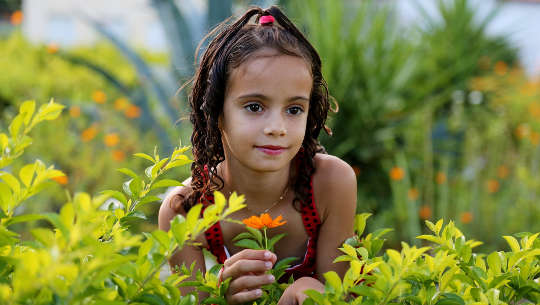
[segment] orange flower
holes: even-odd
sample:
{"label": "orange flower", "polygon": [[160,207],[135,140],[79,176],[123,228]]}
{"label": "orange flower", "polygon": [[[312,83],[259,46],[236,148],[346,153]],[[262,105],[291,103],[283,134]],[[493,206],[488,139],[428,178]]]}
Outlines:
{"label": "orange flower", "polygon": [[255,215],[248,218],[242,220],[243,223],[249,227],[257,229],[260,229],[265,227],[268,228],[272,228],[280,226],[285,224],[286,222],[287,221],[282,221],[282,215],[279,215],[276,219],[272,219],[270,215],[266,213],[262,213],[259,217],[255,216]]}
{"label": "orange flower", "polygon": [[118,144],[119,140],[119,138],[117,134],[115,133],[109,133],[111,134],[107,134],[104,138],[104,142],[106,146],[111,147],[112,147]]}
{"label": "orange flower", "polygon": [[84,130],[83,131],[81,135],[83,142],[87,142],[92,140],[93,139],[94,139],[98,132],[96,125],[92,125],[92,126]]}
{"label": "orange flower", "polygon": [[119,97],[121,98],[117,98],[114,102],[114,108],[119,111],[125,110],[129,105],[130,104],[127,98],[123,97]]}
{"label": "orange flower", "polygon": [[508,168],[504,165],[502,165],[498,167],[497,172],[498,177],[502,179],[506,178],[508,176],[509,172]]}
{"label": "orange flower", "polygon": [[506,63],[502,61],[498,61],[495,65],[495,67],[494,69],[496,74],[500,76],[502,76],[506,74],[508,70],[508,67]]}
{"label": "orange flower", "polygon": [[537,132],[532,131],[529,138],[532,144],[535,145],[539,145],[540,143],[540,134]]}
{"label": "orange flower", "polygon": [[58,176],[50,178],[55,181],[59,184],[62,185],[66,185],[68,182],[68,177],[65,175],[61,176]]}
{"label": "orange flower", "polygon": [[532,82],[527,82],[526,84],[522,86],[520,90],[521,94],[525,95],[526,96],[532,96],[535,94],[536,88],[535,84]]}
{"label": "orange flower", "polygon": [[78,118],[81,114],[81,108],[78,106],[71,106],[69,110],[69,115],[74,118]]}
{"label": "orange flower", "polygon": [[470,212],[463,212],[460,217],[462,223],[466,224],[470,223],[473,219],[473,214]]}
{"label": "orange flower", "polygon": [[124,160],[125,160],[126,156],[124,152],[120,150],[113,150],[112,152],[112,156],[113,160],[120,162]]}
{"label": "orange flower", "polygon": [[419,196],[419,192],[418,189],[414,188],[412,188],[408,190],[408,198],[412,201],[413,201],[417,200]]}
{"label": "orange flower", "polygon": [[438,172],[436,176],[436,180],[437,184],[442,184],[446,182],[447,178],[445,174],[446,173],[440,172]]}
{"label": "orange flower", "polygon": [[398,167],[393,167],[390,171],[390,178],[393,180],[398,181],[403,179],[405,175],[405,171],[402,168]]}
{"label": "orange flower", "polygon": [[130,105],[125,109],[124,113],[127,118],[136,118],[140,117],[141,113],[141,109],[138,107],[134,105]]}
{"label": "orange flower", "polygon": [[421,205],[419,212],[419,216],[422,220],[426,220],[430,218],[432,214],[431,208],[429,206],[425,205],[423,205],[422,207]]}
{"label": "orange flower", "polygon": [[54,54],[58,52],[59,48],[59,46],[55,43],[50,43],[47,47],[47,52],[50,54]]}
{"label": "orange flower", "polygon": [[102,91],[101,90],[97,90],[92,93],[92,98],[95,102],[99,104],[103,104],[105,103],[107,98],[106,94]]}
{"label": "orange flower", "polygon": [[498,191],[500,186],[499,182],[498,181],[494,179],[491,179],[487,181],[486,186],[489,193],[494,193]]}
{"label": "orange flower", "polygon": [[24,15],[23,14],[20,10],[17,10],[11,15],[10,20],[11,24],[14,25],[19,25],[22,23]]}
{"label": "orange flower", "polygon": [[361,171],[359,167],[357,166],[352,166],[352,168],[354,172],[357,177],[359,176]]}

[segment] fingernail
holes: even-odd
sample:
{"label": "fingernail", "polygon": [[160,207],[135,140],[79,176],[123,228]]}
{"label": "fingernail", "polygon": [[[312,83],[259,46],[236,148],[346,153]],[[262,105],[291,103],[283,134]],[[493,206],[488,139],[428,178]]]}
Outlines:
{"label": "fingernail", "polygon": [[257,296],[261,296],[262,294],[262,290],[258,289],[256,290],[255,291],[255,295]]}
{"label": "fingernail", "polygon": [[265,251],[264,256],[265,259],[269,259],[271,257],[271,253],[267,251]]}
{"label": "fingernail", "polygon": [[273,275],[269,275],[268,278],[269,281],[272,282],[276,279],[275,278]]}
{"label": "fingernail", "polygon": [[265,266],[268,270],[269,269],[272,267],[272,263],[270,262],[265,262]]}

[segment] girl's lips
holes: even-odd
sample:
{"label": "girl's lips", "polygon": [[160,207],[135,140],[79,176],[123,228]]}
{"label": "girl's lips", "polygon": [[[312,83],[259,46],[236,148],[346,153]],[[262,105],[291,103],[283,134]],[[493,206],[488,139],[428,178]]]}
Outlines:
{"label": "girl's lips", "polygon": [[274,156],[283,153],[286,149],[285,147],[268,145],[264,145],[266,146],[255,146],[258,150],[266,154]]}

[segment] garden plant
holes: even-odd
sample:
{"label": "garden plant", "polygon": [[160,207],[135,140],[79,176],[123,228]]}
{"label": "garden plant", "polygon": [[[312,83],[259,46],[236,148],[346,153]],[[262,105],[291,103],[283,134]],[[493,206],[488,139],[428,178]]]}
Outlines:
{"label": "garden plant", "polygon": [[[181,184],[177,180],[162,178],[165,172],[190,163],[185,153],[189,147],[177,148],[169,157],[160,157],[156,149],[153,154],[138,153],[134,155],[150,163],[142,175],[124,167],[118,170],[128,177],[119,190],[104,190],[101,195],[92,197],[83,192],[70,195],[58,213],[25,214],[21,208],[34,203],[31,197],[42,190],[46,180],[62,177],[63,173],[38,161],[15,168],[13,161],[20,157],[33,140],[30,136],[32,129],[43,121],[56,119],[64,107],[52,101],[39,107],[32,100],[21,103],[19,113],[10,124],[8,130],[0,133],[1,156],[0,164],[0,300],[3,304],[226,304],[224,296],[228,282],[219,283],[217,274],[220,266],[215,266],[204,273],[183,265],[162,281],[158,274],[175,250],[194,243],[194,238],[217,221],[228,221],[227,216],[244,207],[243,198],[233,193],[227,200],[220,192],[215,193],[215,204],[205,209],[201,216],[201,204],[194,206],[185,217],[177,216],[172,220],[170,232],[157,230],[147,233],[134,233],[129,227],[149,216],[140,213],[141,206],[160,200],[155,194],[157,189]],[[481,242],[466,238],[452,221],[425,222],[431,234],[417,236],[424,243],[419,247],[402,242],[400,251],[392,249],[383,250],[384,236],[391,230],[383,229],[364,234],[368,213],[356,215],[355,235],[344,242],[340,250],[344,253],[335,261],[347,261],[351,266],[342,279],[334,271],[324,274],[325,292],[307,291],[308,298],[303,304],[534,304],[540,303],[540,233],[525,232],[502,236],[509,246],[487,254],[473,252]],[[262,215],[246,219],[246,232],[240,235],[237,242],[246,247],[271,249],[280,237],[267,240],[266,231],[287,221]],[[276,304],[280,293],[288,284],[265,286],[265,293],[255,304]],[[11,228],[15,223],[43,220],[43,224],[30,231],[31,236],[25,239]],[[195,293],[180,296],[179,285],[196,287]],[[273,272],[278,278],[287,260],[277,263]],[[208,292],[210,297],[199,300],[198,290]],[[197,272],[196,281],[185,281],[193,272]],[[115,197],[115,203],[106,200]]]}

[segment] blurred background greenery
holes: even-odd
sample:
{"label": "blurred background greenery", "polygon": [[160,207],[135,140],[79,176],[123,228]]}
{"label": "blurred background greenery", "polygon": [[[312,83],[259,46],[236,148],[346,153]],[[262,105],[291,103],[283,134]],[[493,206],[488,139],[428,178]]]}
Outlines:
{"label": "blurred background greenery", "polygon": [[[126,167],[142,171],[146,165],[130,156],[136,152],[151,152],[157,144],[162,153],[169,153],[178,142],[189,144],[190,124],[187,120],[186,93],[177,89],[192,76],[195,47],[209,28],[251,4],[266,6],[279,3],[307,35],[320,53],[331,94],[339,104],[339,112],[332,115],[328,123],[333,131],[333,137],[323,136],[321,140],[329,152],[342,158],[352,165],[358,177],[358,212],[374,213],[371,230],[383,227],[396,228],[389,245],[399,247],[398,240],[420,243],[413,238],[421,233],[423,220],[454,219],[467,235],[486,242],[485,251],[504,245],[501,235],[525,231],[540,232],[540,78],[525,72],[518,55],[519,49],[508,37],[489,34],[487,29],[500,15],[499,7],[481,15],[470,0],[429,0],[436,14],[429,13],[424,2],[417,1],[414,7],[423,22],[401,23],[393,1],[308,0],[304,1],[233,1],[207,0],[195,17],[186,12],[199,1],[187,1],[180,5],[172,0],[147,0],[161,24],[168,49],[162,50],[135,47],[98,20],[81,16],[103,39],[92,45],[66,47],[54,42],[31,43],[22,30],[26,18],[23,1],[3,0],[0,4],[0,71],[0,128],[4,129],[23,100],[32,99],[44,102],[51,98],[69,106],[61,118],[36,130],[27,159],[40,158],[67,173],[67,179],[58,181],[26,208],[37,211],[56,210],[65,200],[66,192],[86,191],[92,194],[121,185],[122,175],[113,169]],[[175,172],[176,179],[189,176],[188,167]],[[150,229],[156,223],[141,224],[140,230]],[[149,214],[157,212],[158,205],[148,206]]]}

